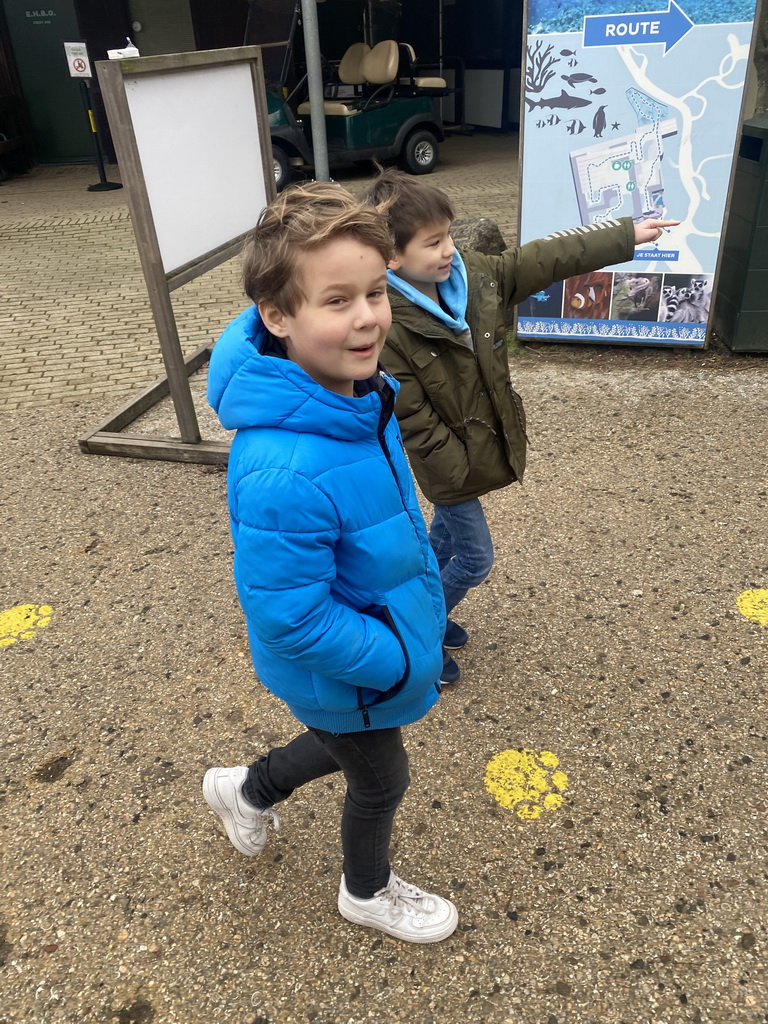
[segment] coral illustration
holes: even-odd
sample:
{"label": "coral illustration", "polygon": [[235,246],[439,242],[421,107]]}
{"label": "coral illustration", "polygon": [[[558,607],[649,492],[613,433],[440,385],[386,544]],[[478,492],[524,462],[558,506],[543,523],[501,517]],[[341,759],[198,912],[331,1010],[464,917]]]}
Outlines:
{"label": "coral illustration", "polygon": [[556,73],[554,65],[559,62],[559,57],[552,56],[553,47],[550,43],[544,50],[542,40],[538,39],[534,45],[527,46],[526,91],[536,93],[541,92]]}

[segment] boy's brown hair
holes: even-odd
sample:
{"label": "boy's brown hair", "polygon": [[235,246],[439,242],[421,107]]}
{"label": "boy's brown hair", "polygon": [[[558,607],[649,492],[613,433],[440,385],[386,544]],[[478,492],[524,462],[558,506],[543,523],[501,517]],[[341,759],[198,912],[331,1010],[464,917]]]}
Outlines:
{"label": "boy's brown hair", "polygon": [[256,303],[268,301],[285,314],[294,315],[304,298],[297,262],[302,253],[313,250],[337,238],[351,237],[377,251],[387,263],[392,257],[392,241],[385,218],[371,206],[363,204],[342,187],[331,182],[313,182],[289,187],[264,209],[244,248],[243,279],[245,292]]}
{"label": "boy's brown hair", "polygon": [[455,214],[450,200],[441,190],[413,176],[389,168],[382,171],[372,183],[360,196],[361,201],[372,205],[386,216],[397,252],[402,252],[417,232],[422,228],[438,224],[445,220],[453,221]]}

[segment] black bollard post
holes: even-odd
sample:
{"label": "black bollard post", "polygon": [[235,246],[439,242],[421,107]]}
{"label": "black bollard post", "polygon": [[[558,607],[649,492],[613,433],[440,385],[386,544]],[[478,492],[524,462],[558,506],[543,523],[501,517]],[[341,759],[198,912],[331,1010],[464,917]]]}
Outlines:
{"label": "black bollard post", "polygon": [[87,191],[106,191],[119,189],[123,187],[121,183],[107,181],[96,121],[90,100],[90,92],[87,79],[80,79],[83,99],[85,107],[89,120],[99,174],[99,182],[88,186]]}

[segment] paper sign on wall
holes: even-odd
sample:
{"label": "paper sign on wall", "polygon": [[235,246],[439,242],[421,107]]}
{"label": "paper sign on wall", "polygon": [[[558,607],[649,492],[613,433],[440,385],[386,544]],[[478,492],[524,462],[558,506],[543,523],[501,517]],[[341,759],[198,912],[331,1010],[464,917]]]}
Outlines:
{"label": "paper sign on wall", "polygon": [[64,48],[70,77],[77,78],[92,78],[93,76],[87,51],[87,47],[85,43],[81,42],[64,42]]}

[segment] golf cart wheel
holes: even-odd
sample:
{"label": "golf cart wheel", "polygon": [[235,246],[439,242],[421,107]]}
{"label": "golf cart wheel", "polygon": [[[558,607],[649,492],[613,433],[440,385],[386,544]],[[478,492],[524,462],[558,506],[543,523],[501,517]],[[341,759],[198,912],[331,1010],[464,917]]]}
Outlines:
{"label": "golf cart wheel", "polygon": [[272,147],[274,175],[276,191],[279,193],[288,184],[290,173],[290,166],[288,157],[284,150],[273,143]]}
{"label": "golf cart wheel", "polygon": [[436,137],[429,130],[421,129],[413,132],[406,140],[402,153],[401,158],[404,169],[415,175],[431,173],[437,163],[439,150]]}

